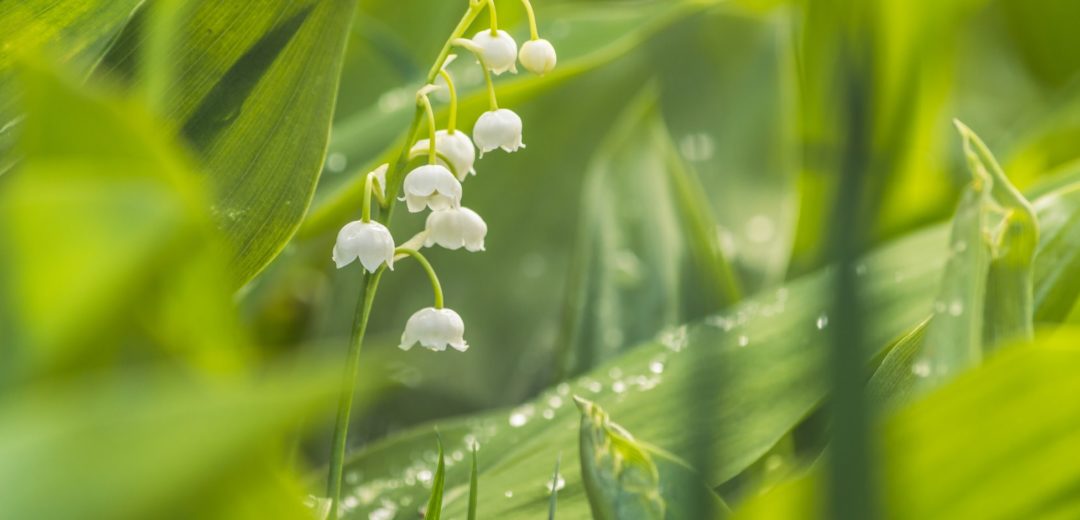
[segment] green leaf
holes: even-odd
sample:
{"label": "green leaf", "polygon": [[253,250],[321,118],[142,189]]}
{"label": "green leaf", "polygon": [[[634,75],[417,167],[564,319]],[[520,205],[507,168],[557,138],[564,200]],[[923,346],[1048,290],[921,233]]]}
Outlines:
{"label": "green leaf", "polygon": [[[311,200],[325,154],[345,44],[356,3],[350,0],[268,0],[257,7],[242,3],[200,0],[187,7],[177,32],[172,59],[176,81],[164,94],[160,105],[167,108],[166,117],[193,148],[209,178],[215,197],[211,208],[232,249],[231,265],[238,286],[249,280],[277,255],[295,232]],[[135,77],[146,18],[144,9],[106,56],[97,73],[138,83],[144,79]]]}
{"label": "green leaf", "polygon": [[0,190],[0,257],[0,279],[7,290],[0,292],[0,325],[5,331],[10,356],[0,371],[12,378],[30,378],[73,367],[83,370],[108,363],[123,352],[145,354],[142,345],[153,345],[156,352],[186,358],[195,365],[212,370],[232,370],[248,354],[233,315],[218,243],[204,210],[207,199],[190,171],[191,164],[159,131],[159,125],[138,108],[109,99],[57,77],[43,67],[27,63],[22,73],[24,121],[19,152],[25,157]]}
{"label": "green leaf", "polygon": [[437,465],[434,474],[432,484],[431,494],[424,512],[424,518],[434,520],[438,520],[442,515],[443,493],[445,481],[445,462],[441,437],[437,435]]}
{"label": "green leaf", "polygon": [[648,452],[622,427],[610,421],[609,417],[600,407],[585,399],[575,395],[574,399],[581,412],[580,441],[581,473],[593,518],[600,520],[626,519],[631,520],[664,519],[666,504],[659,490],[660,475]]}
{"label": "green leaf", "polygon": [[44,54],[62,62],[76,75],[85,76],[97,62],[142,0],[23,0],[0,3],[0,48],[5,49],[0,55],[0,175],[15,165],[17,155],[13,149],[17,138],[17,130],[21,115],[16,77],[16,64],[20,55]]}
{"label": "green leaf", "polygon": [[871,380],[870,390],[879,400],[896,402],[907,397],[913,390],[933,388],[980,362],[984,355],[1006,340],[1031,337],[1034,306],[1032,301],[1033,263],[1038,234],[1035,216],[1030,204],[1009,182],[986,147],[970,129],[957,121],[973,180],[964,193],[952,225],[949,259],[943,274],[933,316],[929,322],[921,324],[894,347]]}
{"label": "green leaf", "polygon": [[[564,483],[559,471],[562,455],[560,453],[556,460],[555,467],[550,484],[550,499],[548,513],[548,520],[555,520],[557,505],[558,491]],[[471,500],[472,495],[470,495]]]}
{"label": "green leaf", "polygon": [[477,454],[477,448],[474,443],[471,450],[470,484],[469,497],[468,520],[476,520],[477,516],[478,494],[478,477]]}
{"label": "green leaf", "polygon": [[[723,483],[752,465],[818,407],[825,395],[825,356],[827,352],[827,303],[819,298],[832,282],[828,270],[797,279],[780,289],[752,297],[727,312],[691,326],[676,328],[579,378],[543,392],[533,400],[515,408],[444,422],[440,426],[449,450],[466,449],[472,439],[483,443],[486,454],[480,465],[480,478],[493,484],[481,487],[479,500],[487,515],[509,519],[541,516],[548,506],[547,472],[536,471],[577,440],[571,425],[580,418],[566,409],[572,392],[596,401],[639,438],[686,460],[697,452],[694,431],[711,431],[712,472],[701,477],[712,486]],[[947,228],[938,225],[874,250],[857,267],[864,286],[865,338],[860,347],[869,368],[873,358],[932,312],[935,292],[949,254]],[[1056,313],[1072,306],[1060,298],[1043,299],[1045,285],[1080,276],[1076,252],[1080,242],[1064,240],[1080,220],[1080,190],[1070,187],[1035,201],[1039,216],[1054,214],[1055,219],[1043,220],[1042,239],[1036,261],[1036,309]],[[365,481],[352,493],[394,501],[416,501],[420,490],[401,484],[409,468],[399,460],[403,455],[423,450],[420,433],[412,432],[385,440],[353,457],[347,466],[352,471],[364,471]],[[588,515],[583,485],[576,475],[578,460],[563,460],[566,486],[560,495],[560,512],[570,518]],[[684,382],[704,377],[724,381],[724,391],[718,394],[688,394]],[[450,490],[444,513],[463,516],[468,505]],[[449,481],[466,480],[466,467],[447,467]],[[363,505],[350,513],[358,518],[373,510]]]}
{"label": "green leaf", "polygon": [[[1080,468],[1062,461],[1075,460],[1080,439],[1080,403],[1063,397],[1080,393],[1080,352],[1076,348],[1080,333],[1070,330],[1038,339],[1034,345],[1017,345],[1004,349],[981,366],[887,418],[881,426],[877,442],[881,450],[885,514],[890,518],[905,519],[967,518],[994,519],[1027,518],[1074,518],[1080,511],[1080,500],[1073,491],[1080,483]],[[821,471],[817,471],[756,498],[741,508],[736,518],[783,518],[793,511],[801,518],[822,518],[816,503],[821,494]]]}

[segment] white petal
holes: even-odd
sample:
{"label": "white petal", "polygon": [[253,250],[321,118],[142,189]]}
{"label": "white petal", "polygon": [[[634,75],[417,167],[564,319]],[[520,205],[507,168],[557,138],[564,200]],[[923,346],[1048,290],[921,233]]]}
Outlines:
{"label": "white petal", "polygon": [[498,30],[496,35],[492,35],[490,30],[482,30],[473,37],[472,41],[480,47],[485,61],[491,71],[497,75],[509,70],[516,73],[517,45],[513,38],[506,31]]}
{"label": "white petal", "polygon": [[339,232],[332,256],[338,268],[344,267],[354,260],[359,259],[364,268],[371,272],[375,271],[383,262],[387,262],[388,266],[392,268],[394,244],[393,239],[388,229],[378,222],[370,222],[354,221],[345,225]]}
{"label": "white petal", "polygon": [[553,46],[549,41],[542,39],[526,41],[521,47],[519,58],[524,67],[531,72],[540,75],[544,75],[554,69],[557,61],[557,57]]}

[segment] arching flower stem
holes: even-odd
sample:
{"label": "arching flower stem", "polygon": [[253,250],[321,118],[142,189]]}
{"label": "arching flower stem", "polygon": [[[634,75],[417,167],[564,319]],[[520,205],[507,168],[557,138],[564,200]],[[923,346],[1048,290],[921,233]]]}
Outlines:
{"label": "arching flower stem", "polygon": [[434,269],[424,255],[415,249],[403,248],[398,247],[395,251],[395,255],[406,255],[411,256],[417,260],[428,275],[434,294],[434,307],[441,310],[444,306],[444,301],[442,288]]}
{"label": "arching flower stem", "polygon": [[447,127],[447,134],[454,134],[456,129],[458,102],[457,94],[455,86],[451,76],[445,69],[440,69],[439,74],[443,78],[447,85],[450,97],[449,116]]}
{"label": "arching flower stem", "polygon": [[429,132],[429,137],[428,164],[432,165],[436,164],[438,159],[436,147],[436,139],[437,127],[433,108],[428,97],[425,86],[417,95],[418,99],[423,106],[426,113]]}
{"label": "arching flower stem", "polygon": [[465,48],[474,54],[479,62],[483,73],[488,93],[490,110],[494,111],[499,108],[494,84],[489,66],[483,56],[483,52],[473,41],[462,38],[453,39],[452,44]]}
{"label": "arching flower stem", "polygon": [[492,36],[498,35],[498,27],[497,14],[495,5],[494,0],[487,0],[487,4],[489,9],[490,21],[490,32]]}
{"label": "arching flower stem", "polygon": [[534,12],[533,8],[531,4],[530,0],[522,0],[523,5],[526,11],[530,29],[531,40],[535,40],[539,39],[539,36]]}

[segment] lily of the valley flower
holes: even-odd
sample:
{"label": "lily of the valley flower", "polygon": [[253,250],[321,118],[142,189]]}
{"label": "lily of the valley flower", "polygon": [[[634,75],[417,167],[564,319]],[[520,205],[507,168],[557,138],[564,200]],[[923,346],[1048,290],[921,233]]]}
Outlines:
{"label": "lily of the valley flower", "polygon": [[395,247],[393,239],[388,229],[383,225],[377,222],[354,221],[347,224],[340,230],[332,255],[333,260],[339,269],[358,259],[365,269],[370,272],[375,272],[384,261],[389,268],[393,270],[393,260]]}
{"label": "lily of the valley flower", "polygon": [[444,351],[449,346],[464,353],[469,347],[464,339],[464,323],[461,317],[451,309],[427,307],[413,314],[406,323],[399,348],[406,351],[410,349],[417,343],[424,347],[434,351]]}
{"label": "lily of the valley flower", "polygon": [[479,49],[484,61],[492,73],[499,75],[507,71],[516,73],[516,61],[518,50],[515,40],[505,31],[499,29],[494,36],[490,30],[484,30],[473,36],[472,41]]}
{"label": "lily of the valley flower", "polygon": [[512,152],[525,147],[522,141],[522,130],[523,126],[521,118],[514,112],[508,109],[499,109],[486,112],[479,117],[473,129],[473,138],[477,147],[480,148],[480,155],[500,147],[507,152]]}
{"label": "lily of the valley flower", "polygon": [[427,207],[433,210],[441,210],[459,207],[462,194],[462,186],[447,167],[437,164],[421,166],[411,171],[405,178],[403,188],[404,196],[409,212],[414,213],[421,212]]}
{"label": "lily of the valley flower", "polygon": [[463,247],[471,252],[484,251],[484,241],[487,231],[487,226],[483,219],[474,211],[468,208],[461,207],[433,212],[427,217],[425,235],[425,247],[431,247],[436,244],[446,249],[455,250]]}
{"label": "lily of the valley flower", "polygon": [[553,46],[548,40],[542,39],[528,40],[521,46],[519,58],[523,66],[529,71],[539,75],[543,75],[553,70],[556,66],[557,58],[555,50]]}
{"label": "lily of the valley flower", "polygon": [[[436,150],[442,157],[437,158],[437,163],[445,166],[452,166],[459,181],[464,181],[469,174],[476,175],[474,165],[476,157],[476,150],[469,136],[464,132],[457,130],[452,134],[445,130],[439,130],[436,134]],[[420,139],[412,148],[410,153],[414,156],[424,155],[429,151],[430,139]],[[451,163],[447,165],[443,160],[443,156]]]}

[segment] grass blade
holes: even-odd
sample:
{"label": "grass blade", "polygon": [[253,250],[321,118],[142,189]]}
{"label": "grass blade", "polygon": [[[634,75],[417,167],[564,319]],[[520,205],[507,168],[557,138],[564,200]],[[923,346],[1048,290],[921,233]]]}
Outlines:
{"label": "grass blade", "polygon": [[441,515],[445,477],[445,468],[443,448],[441,437],[436,431],[438,450],[438,461],[436,470],[433,478],[432,491],[428,504],[425,510],[425,519],[430,520],[439,520]]}
{"label": "grass blade", "polygon": [[468,520],[476,520],[477,516],[478,490],[477,448],[477,444],[474,443],[471,448],[472,454],[471,459],[470,482],[470,490],[468,514]]}
{"label": "grass blade", "polygon": [[557,497],[560,486],[559,485],[560,476],[559,472],[561,461],[561,452],[557,458],[551,482],[551,491],[549,505],[548,520],[554,520],[557,506]]}

